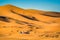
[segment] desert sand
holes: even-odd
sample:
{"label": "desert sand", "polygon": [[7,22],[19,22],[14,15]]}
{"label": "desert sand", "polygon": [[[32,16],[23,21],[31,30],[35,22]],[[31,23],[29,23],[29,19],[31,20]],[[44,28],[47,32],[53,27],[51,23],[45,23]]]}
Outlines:
{"label": "desert sand", "polygon": [[44,11],[42,10],[28,9],[24,9],[11,5],[3,5],[5,6],[0,6],[0,40],[60,40],[60,12]]}

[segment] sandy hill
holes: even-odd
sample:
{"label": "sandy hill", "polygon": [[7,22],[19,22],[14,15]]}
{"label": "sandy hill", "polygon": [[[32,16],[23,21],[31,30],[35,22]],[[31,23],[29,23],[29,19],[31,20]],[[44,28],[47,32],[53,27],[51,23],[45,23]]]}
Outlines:
{"label": "sandy hill", "polygon": [[46,11],[39,10],[29,9],[24,9],[11,5],[3,5],[5,6],[0,6],[0,40],[60,40],[60,12],[56,12]]}

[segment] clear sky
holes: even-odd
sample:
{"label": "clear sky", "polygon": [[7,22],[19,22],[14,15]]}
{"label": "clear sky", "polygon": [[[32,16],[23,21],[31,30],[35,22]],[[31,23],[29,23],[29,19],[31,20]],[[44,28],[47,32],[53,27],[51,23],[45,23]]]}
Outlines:
{"label": "clear sky", "polygon": [[20,7],[26,9],[33,9],[42,10],[53,11],[60,12],[60,0],[0,0],[0,6],[2,6],[8,4],[14,5],[18,7]]}

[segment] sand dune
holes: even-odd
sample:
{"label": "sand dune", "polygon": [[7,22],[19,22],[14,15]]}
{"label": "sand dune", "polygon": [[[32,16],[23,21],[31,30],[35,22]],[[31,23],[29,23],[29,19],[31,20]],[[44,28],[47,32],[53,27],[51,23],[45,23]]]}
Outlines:
{"label": "sand dune", "polygon": [[41,10],[29,9],[24,9],[11,5],[3,5],[5,6],[0,6],[0,40],[60,40],[60,12],[56,12],[46,11]]}

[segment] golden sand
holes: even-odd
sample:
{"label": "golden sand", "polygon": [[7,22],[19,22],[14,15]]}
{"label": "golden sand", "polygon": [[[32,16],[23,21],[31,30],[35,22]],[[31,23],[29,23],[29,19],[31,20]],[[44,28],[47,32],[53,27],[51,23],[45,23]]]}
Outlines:
{"label": "golden sand", "polygon": [[52,12],[37,10],[29,9],[25,9],[19,8],[15,6],[11,5],[7,5],[3,6],[0,6],[0,40],[60,40],[60,12]]}

